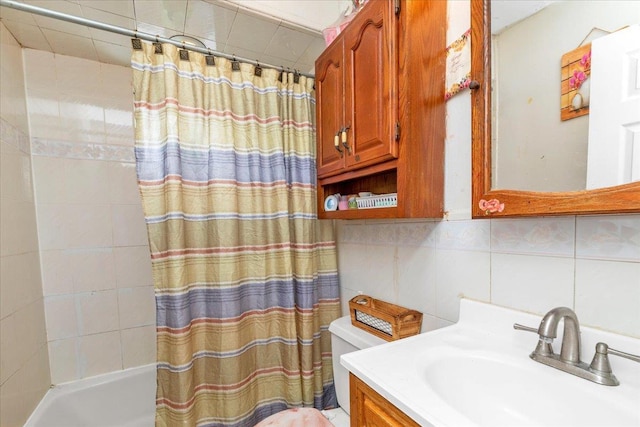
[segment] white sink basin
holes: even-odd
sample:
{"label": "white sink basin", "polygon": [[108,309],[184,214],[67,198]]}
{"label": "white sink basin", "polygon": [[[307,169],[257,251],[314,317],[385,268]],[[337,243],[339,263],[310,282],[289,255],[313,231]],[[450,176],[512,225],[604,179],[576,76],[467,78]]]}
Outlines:
{"label": "white sink basin", "polygon": [[622,403],[612,399],[607,386],[589,384],[583,379],[573,378],[569,381],[554,381],[554,371],[527,358],[514,359],[489,352],[468,352],[463,355],[445,348],[430,350],[423,360],[422,375],[428,387],[446,404],[479,425],[496,426],[562,426],[575,425],[577,420],[581,426],[603,426],[612,425],[612,414],[615,414],[615,426],[640,426],[640,414],[638,407],[628,408]]}
{"label": "white sink basin", "polygon": [[[640,363],[610,355],[612,369],[620,382],[619,386],[600,385],[531,360],[529,356],[538,341],[537,334],[513,330],[514,323],[537,327],[541,320],[539,316],[462,299],[459,323],[452,326],[379,346],[343,355],[340,363],[422,426],[560,426],[564,427],[601,426],[640,426]],[[581,327],[581,360],[589,362],[599,341],[607,343],[613,348],[640,355],[640,340],[586,327]],[[560,353],[561,329],[553,346],[555,352]]]}

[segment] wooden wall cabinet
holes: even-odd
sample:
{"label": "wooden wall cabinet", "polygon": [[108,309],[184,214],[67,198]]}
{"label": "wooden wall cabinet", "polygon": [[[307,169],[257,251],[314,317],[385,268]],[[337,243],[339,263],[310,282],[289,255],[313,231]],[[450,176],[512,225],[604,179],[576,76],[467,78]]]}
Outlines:
{"label": "wooden wall cabinet", "polygon": [[420,427],[417,423],[363,382],[354,375],[350,373],[350,389],[351,427]]}
{"label": "wooden wall cabinet", "polygon": [[396,64],[390,56],[397,51],[397,41],[394,32],[396,26],[393,1],[375,1],[360,12],[343,33],[319,58],[316,64],[316,96],[323,101],[318,103],[318,176],[322,178],[397,157],[397,142],[395,136],[395,128],[397,121],[397,109],[395,97],[397,90]]}
{"label": "wooden wall cabinet", "polygon": [[[443,217],[445,114],[444,98],[446,47],[446,2],[437,0],[378,0],[368,2],[349,25],[316,61],[318,204],[318,218],[410,218]],[[377,194],[398,193],[397,207],[324,212],[324,201],[327,196],[338,193],[344,195],[367,191]]]}

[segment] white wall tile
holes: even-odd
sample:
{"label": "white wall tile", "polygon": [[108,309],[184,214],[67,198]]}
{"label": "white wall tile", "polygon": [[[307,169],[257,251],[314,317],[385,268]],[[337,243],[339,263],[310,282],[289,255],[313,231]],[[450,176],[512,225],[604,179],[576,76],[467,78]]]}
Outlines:
{"label": "white wall tile", "polygon": [[[129,110],[132,111],[133,101],[133,74],[129,65],[125,66],[116,66],[118,65],[100,63],[100,73],[102,81],[102,93],[105,99],[115,100],[122,109],[127,109],[128,104]],[[130,41],[126,46],[130,48]]]}
{"label": "white wall tile", "polygon": [[576,286],[575,309],[582,324],[598,327],[640,338],[640,263],[594,260],[585,260],[577,259],[576,264]]}
{"label": "white wall tile", "polygon": [[39,299],[28,305],[19,311],[15,313],[16,317],[16,332],[24,351],[22,360],[26,360],[35,355],[40,347],[45,344],[47,337],[45,329],[45,320],[43,298]]}
{"label": "white wall tile", "polygon": [[640,220],[637,215],[609,215],[607,216],[590,216],[577,218],[576,253],[577,258],[583,258],[640,262]]}
{"label": "white wall tile", "polygon": [[398,279],[398,295],[397,304],[409,308],[417,310],[424,313],[436,314],[436,255],[435,248],[417,247],[403,247],[399,246],[397,250]]}
{"label": "white wall tile", "polygon": [[534,254],[573,257],[575,252],[575,217],[552,217],[550,218],[535,218],[503,219],[491,221],[491,252],[500,252],[516,254]]}
{"label": "white wall tile", "polygon": [[25,77],[27,84],[30,94],[33,90],[48,90],[57,91],[57,87],[56,60],[54,54],[46,51],[31,49],[24,49],[23,54],[25,61]]}
{"label": "white wall tile", "polygon": [[116,285],[116,280],[113,250],[110,246],[106,248],[84,249],[68,251],[69,262],[72,273],[74,290],[77,293],[115,289]]}
{"label": "white wall tile", "polygon": [[85,248],[108,247],[113,245],[112,227],[110,211],[109,205],[97,205],[80,204],[76,205],[67,205],[68,248]]}
{"label": "white wall tile", "polygon": [[15,350],[15,345],[19,342],[19,338],[16,333],[15,315],[11,314],[0,319],[0,384],[2,384],[19,369],[23,360],[20,359],[20,352]]}
{"label": "white wall tile", "polygon": [[77,337],[65,339],[49,341],[48,346],[50,360],[51,382],[55,384],[76,380],[81,378],[78,363],[78,354],[79,350]]}
{"label": "white wall tile", "polygon": [[36,217],[33,203],[12,200],[2,198],[2,203],[0,203],[0,256],[20,254],[38,250],[38,239],[36,227]]}
{"label": "white wall tile", "polygon": [[70,264],[69,255],[65,250],[49,250],[40,252],[42,269],[42,279],[43,291],[45,296],[66,294],[73,293],[74,289],[73,276],[73,271]]}
{"label": "white wall tile", "polygon": [[144,216],[141,205],[130,205],[111,205],[113,226],[113,242],[114,246],[141,246],[148,245],[148,239],[146,225],[144,220]]}
{"label": "white wall tile", "polygon": [[365,224],[361,222],[355,221],[336,221],[337,225],[337,241],[341,243],[345,243],[362,244],[366,243],[366,239],[364,237]]}
{"label": "white wall tile", "polygon": [[435,247],[437,238],[437,233],[436,229],[438,223],[425,221],[421,222],[398,222],[396,226],[397,240],[398,247],[407,246],[412,246]]}
{"label": "white wall tile", "polygon": [[437,240],[436,247],[439,249],[451,249],[469,251],[489,251],[490,247],[490,220],[470,220],[468,221],[441,221],[437,226]]}
{"label": "white wall tile", "polygon": [[438,320],[439,320],[436,316],[427,314],[423,314],[423,318],[421,328],[421,333],[422,333],[434,330],[439,328],[438,324]]}
{"label": "white wall tile", "polygon": [[156,321],[155,302],[154,290],[152,286],[118,289],[118,302],[120,323],[120,327],[124,329],[151,325],[155,325]]}
{"label": "white wall tile", "polygon": [[340,291],[341,307],[341,316],[350,316],[350,312],[349,301],[353,298],[360,294],[353,290],[349,289],[345,287],[341,287]]}
{"label": "white wall tile", "polygon": [[65,201],[72,204],[85,204],[89,202],[93,204],[105,204],[109,203],[109,163],[101,161],[87,160],[65,159]]}
{"label": "white wall tile", "polygon": [[116,290],[107,290],[87,293],[78,295],[78,335],[86,335],[119,330],[118,307],[118,299]]}
{"label": "white wall tile", "polygon": [[76,309],[76,300],[75,295],[65,295],[63,296],[51,296],[45,297],[45,310],[47,329],[47,337],[49,341],[73,337],[78,336],[78,331]]}
{"label": "white wall tile", "polygon": [[398,234],[395,223],[391,222],[368,221],[360,230],[363,235],[361,236],[367,244],[374,245],[393,245],[396,243]]}
{"label": "white wall tile", "polygon": [[59,204],[66,201],[66,177],[65,168],[66,160],[61,158],[38,156],[34,156],[33,161],[35,189],[39,204]]}
{"label": "white wall tile", "polygon": [[528,255],[506,254],[494,253],[491,257],[491,302],[496,304],[543,315],[551,309],[558,306],[573,307],[575,261],[571,258],[548,257]]}
{"label": "white wall tile", "polygon": [[436,317],[453,322],[457,322],[459,315],[459,301],[462,296],[486,302],[490,302],[490,256],[489,252],[449,250],[438,250],[436,254],[436,296],[437,300]]}
{"label": "white wall tile", "polygon": [[339,264],[340,278],[342,287],[380,299],[393,302],[397,297],[397,292],[395,282],[395,246],[379,246],[349,245],[352,250],[348,251],[339,251]]}
{"label": "white wall tile", "polygon": [[38,230],[39,241],[41,250],[59,250],[68,248],[70,245],[70,236],[68,213],[70,209],[67,205],[61,204],[53,204],[39,203],[37,212]]}
{"label": "white wall tile", "polygon": [[109,202],[115,204],[141,204],[141,199],[137,181],[136,169],[136,165],[132,163],[118,162],[109,162]]}
{"label": "white wall tile", "polygon": [[123,368],[127,368],[149,364],[156,362],[156,329],[155,325],[141,327],[121,330]]}
{"label": "white wall tile", "polygon": [[82,378],[93,376],[122,369],[122,357],[120,335],[120,331],[109,332],[84,336],[79,338],[79,365]]}
{"label": "white wall tile", "polygon": [[152,286],[153,284],[151,261],[149,247],[147,246],[133,246],[131,247],[122,247],[114,248],[116,279],[117,287],[122,288],[127,288],[143,286]]}
{"label": "white wall tile", "polygon": [[2,23],[0,26],[0,41],[2,52],[0,63],[0,88],[2,92],[0,99],[0,105],[1,117],[24,134],[29,135],[29,128],[25,95],[25,84],[23,76],[23,68],[22,49],[11,34]]}
{"label": "white wall tile", "polygon": [[3,285],[0,294],[0,307],[1,318],[9,314],[13,313],[42,298],[42,290],[40,278],[39,258],[37,252],[28,252],[19,255],[3,256],[0,260],[0,276]]}

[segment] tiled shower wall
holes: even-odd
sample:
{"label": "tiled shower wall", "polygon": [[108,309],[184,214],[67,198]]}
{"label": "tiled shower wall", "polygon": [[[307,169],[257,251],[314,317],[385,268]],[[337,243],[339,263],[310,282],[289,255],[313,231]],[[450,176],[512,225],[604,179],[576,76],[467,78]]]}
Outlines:
{"label": "tiled shower wall", "polygon": [[133,149],[132,98],[132,74],[129,68],[40,51],[24,49],[27,99],[31,132],[35,193],[51,377],[53,384],[155,362],[155,310],[148,243],[136,179]]}
{"label": "tiled shower wall", "polygon": [[51,385],[49,368],[42,289],[39,264],[38,243],[29,141],[29,134],[21,47],[0,22],[0,100],[0,210],[0,426],[7,427],[21,426]]}

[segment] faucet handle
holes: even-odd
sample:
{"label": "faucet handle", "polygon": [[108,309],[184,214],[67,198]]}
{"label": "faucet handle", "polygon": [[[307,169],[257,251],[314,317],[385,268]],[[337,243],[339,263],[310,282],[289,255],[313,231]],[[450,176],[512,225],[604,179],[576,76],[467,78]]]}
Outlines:
{"label": "faucet handle", "polygon": [[596,351],[589,367],[589,370],[599,376],[601,384],[610,385],[619,385],[619,382],[613,373],[609,361],[608,354],[610,354],[626,358],[636,362],[640,362],[640,356],[620,351],[615,349],[609,348],[607,344],[602,342],[596,343]]}
{"label": "faucet handle", "polygon": [[602,372],[608,373],[612,372],[611,369],[608,358],[608,354],[616,355],[617,356],[623,357],[636,362],[640,362],[640,356],[624,352],[611,348],[609,348],[607,344],[602,342],[596,343],[596,351],[590,366],[591,370],[596,370]]}
{"label": "faucet handle", "polygon": [[531,327],[523,325],[516,323],[514,323],[513,328],[517,330],[520,330],[529,332],[538,333],[538,329],[536,328]]}

